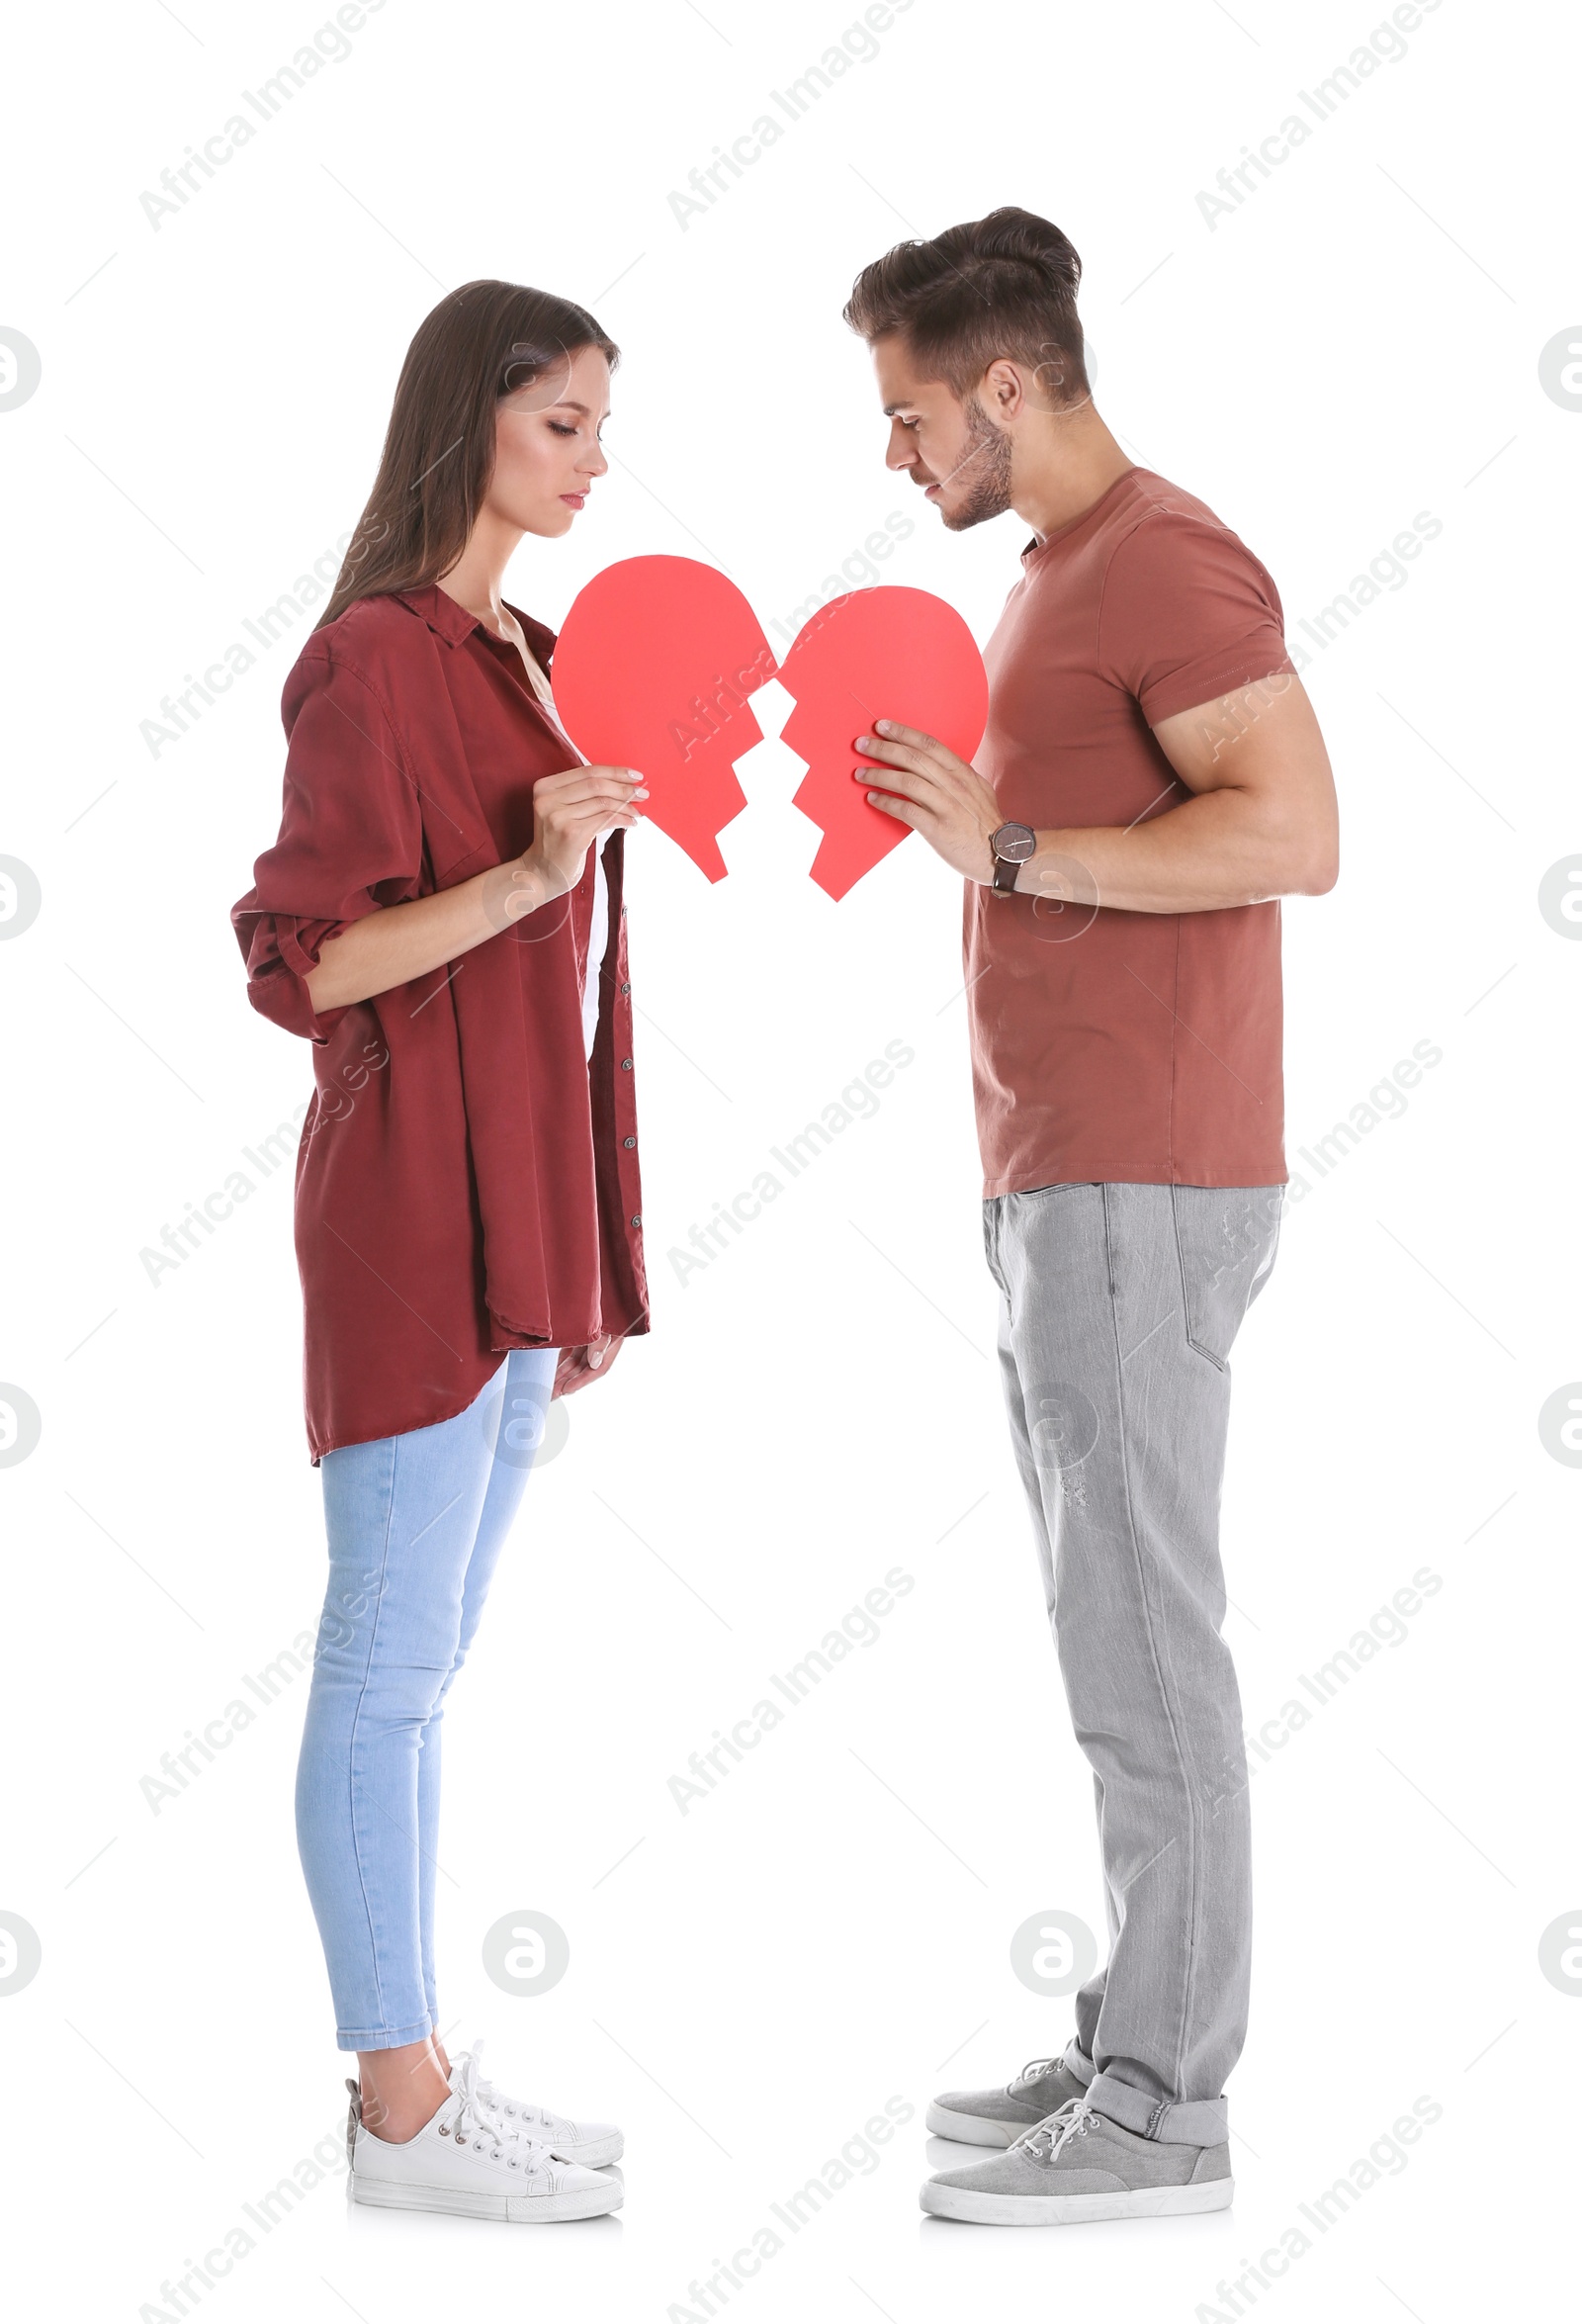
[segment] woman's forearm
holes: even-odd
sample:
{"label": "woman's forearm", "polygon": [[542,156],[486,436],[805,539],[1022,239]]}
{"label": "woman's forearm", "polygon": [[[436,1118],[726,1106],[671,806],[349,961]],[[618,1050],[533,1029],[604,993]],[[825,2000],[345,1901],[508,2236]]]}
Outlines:
{"label": "woman's forearm", "polygon": [[344,1007],[402,985],[450,961],[565,894],[581,879],[588,849],[601,833],[630,828],[639,818],[638,801],[648,798],[647,790],[629,769],[582,763],[533,783],[534,842],[524,854],[444,891],[374,911],[322,944],[319,962],[306,981],[314,1012]]}
{"label": "woman's forearm", "polygon": [[319,961],[306,981],[314,1013],[346,1007],[413,980],[454,959],[552,899],[552,882],[547,873],[528,858],[516,858],[435,894],[376,910],[322,944]]}

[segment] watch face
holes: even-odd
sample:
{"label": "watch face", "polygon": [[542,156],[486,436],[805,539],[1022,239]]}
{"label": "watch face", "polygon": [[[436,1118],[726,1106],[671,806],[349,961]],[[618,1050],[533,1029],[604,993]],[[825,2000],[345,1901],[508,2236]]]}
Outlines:
{"label": "watch face", "polygon": [[1020,863],[1030,858],[1036,848],[1036,834],[1030,827],[1019,823],[1007,823],[998,829],[993,838],[994,852],[1002,859]]}

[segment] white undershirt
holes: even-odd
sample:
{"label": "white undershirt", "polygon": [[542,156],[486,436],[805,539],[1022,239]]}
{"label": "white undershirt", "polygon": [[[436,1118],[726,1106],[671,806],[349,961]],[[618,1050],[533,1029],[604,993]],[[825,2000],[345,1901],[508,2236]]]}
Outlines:
{"label": "white undershirt", "polygon": [[[600,1013],[601,982],[600,971],[608,937],[608,902],[607,879],[602,857],[607,833],[599,835],[593,844],[594,869],[591,916],[581,1005],[585,1056],[590,1060]],[[548,677],[533,662],[534,689],[568,746],[580,763],[589,764],[571,742],[559,718]]]}
{"label": "white undershirt", "polygon": [[[607,833],[598,835],[593,844],[594,870],[591,914],[581,1006],[585,1056],[590,1060],[599,1019],[601,987],[600,971],[608,937],[608,902],[607,879],[602,857]],[[588,763],[568,737],[553,700],[553,691],[547,688],[542,700],[566,742],[581,763]]]}
{"label": "white undershirt", "polygon": [[600,834],[594,843],[594,874],[591,918],[582,1003],[585,1055],[590,1059],[598,1024],[601,988],[600,970],[608,936],[608,891],[602,854],[606,834]]}

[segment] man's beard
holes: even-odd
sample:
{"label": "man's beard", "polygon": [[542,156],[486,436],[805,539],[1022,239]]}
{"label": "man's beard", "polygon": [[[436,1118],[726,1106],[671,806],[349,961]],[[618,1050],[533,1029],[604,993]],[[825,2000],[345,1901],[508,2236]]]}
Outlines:
{"label": "man's beard", "polygon": [[968,446],[954,473],[971,481],[966,486],[963,499],[953,512],[942,511],[944,526],[951,530],[964,530],[1004,513],[1011,504],[1011,445],[1010,435],[994,426],[975,396],[964,405],[968,431]]}

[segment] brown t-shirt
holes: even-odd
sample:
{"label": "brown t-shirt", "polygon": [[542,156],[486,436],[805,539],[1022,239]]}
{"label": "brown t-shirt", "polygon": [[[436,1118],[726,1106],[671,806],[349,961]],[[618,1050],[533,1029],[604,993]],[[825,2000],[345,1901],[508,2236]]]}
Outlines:
{"label": "brown t-shirt", "polygon": [[[1107,1181],[1264,1187],[1284,1183],[1278,903],[1172,915],[1077,907],[967,884],[964,944],[975,1100],[987,1197],[1056,1184]],[[1145,469],[1132,468],[1076,521],[1023,551],[1023,567],[985,655],[991,685],[988,728],[977,762],[1007,817],[1038,829],[1128,826],[1189,798],[1154,737],[1150,724],[1290,669],[1277,590],[1265,568],[1204,504]]]}

